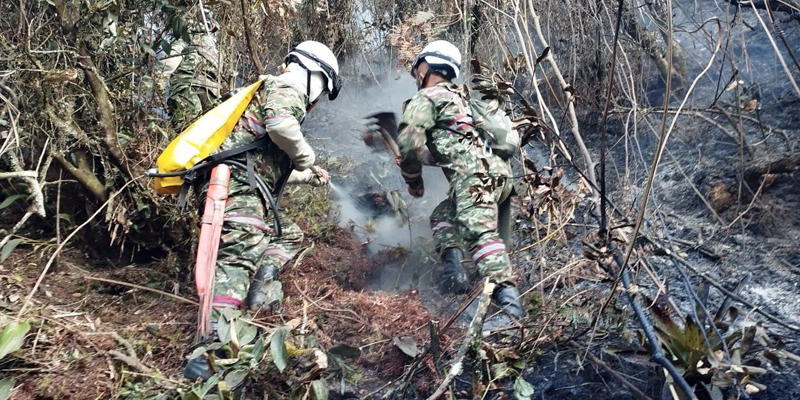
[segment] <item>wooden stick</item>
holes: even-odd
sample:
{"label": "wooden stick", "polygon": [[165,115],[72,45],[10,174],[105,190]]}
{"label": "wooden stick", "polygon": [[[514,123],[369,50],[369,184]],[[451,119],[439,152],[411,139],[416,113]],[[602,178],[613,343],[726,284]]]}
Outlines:
{"label": "wooden stick", "polygon": [[[595,357],[591,352],[587,353],[587,357],[591,362],[600,367],[604,369],[609,373],[616,378],[625,386],[635,395],[644,400],[654,400],[648,396],[640,390],[627,379],[620,373],[613,369],[604,362]],[[569,345],[577,349],[582,348],[575,342],[570,340]]]}
{"label": "wooden stick", "polygon": [[482,339],[480,335],[483,325],[483,319],[487,313],[496,284],[487,278],[484,283],[484,287],[482,292],[478,299],[478,305],[474,316],[468,328],[467,333],[445,378],[434,393],[426,400],[435,400],[441,397],[447,390],[449,386],[456,377],[462,373],[464,360],[468,351],[474,342],[478,342]]}

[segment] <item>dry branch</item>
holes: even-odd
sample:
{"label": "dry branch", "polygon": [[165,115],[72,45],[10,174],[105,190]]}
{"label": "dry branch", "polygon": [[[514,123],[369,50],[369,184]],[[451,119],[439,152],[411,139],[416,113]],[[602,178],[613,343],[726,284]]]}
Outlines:
{"label": "dry branch", "polygon": [[15,152],[9,150],[8,155],[9,165],[12,171],[10,172],[0,173],[0,179],[22,178],[29,186],[32,198],[32,204],[20,220],[15,224],[4,238],[0,242],[0,248],[4,247],[16,233],[28,220],[34,214],[38,215],[43,218],[46,216],[44,205],[44,197],[40,183],[38,180],[38,174],[34,171],[23,171],[18,158]]}
{"label": "dry branch", "polygon": [[117,134],[115,110],[109,94],[109,90],[97,68],[86,45],[81,38],[77,38],[75,26],[77,19],[74,11],[62,0],[53,0],[63,32],[71,39],[79,50],[79,60],[78,65],[83,71],[88,81],[97,106],[97,115],[99,124],[104,134],[103,139],[106,149],[121,168],[130,176],[134,176],[128,169],[126,159],[117,139]]}
{"label": "dry branch", "polygon": [[65,245],[83,228],[87,225],[102,212],[105,207],[117,196],[125,190],[130,184],[143,177],[143,175],[127,182],[103,204],[83,223],[71,232],[57,248],[51,256],[33,287],[30,291],[22,305],[16,317],[18,321],[22,316],[31,302],[32,298],[38,289],[51,266]]}
{"label": "dry branch", "polygon": [[778,47],[776,42],[765,22],[761,16],[756,8],[754,2],[749,2],[754,11],[755,16],[756,16],[772,46],[774,51],[790,82],[794,88],[798,95],[800,95],[800,88],[794,78],[792,73],[789,68],[781,52]]}
{"label": "dry branch", "polygon": [[108,198],[105,187],[88,167],[88,163],[80,162],[78,168],[74,165],[62,155],[54,152],[52,154],[53,158],[79,182],[85,187],[100,201],[104,201]]}
{"label": "dry branch", "polygon": [[651,238],[644,236],[648,241],[659,248],[659,250],[672,258],[701,278],[719,290],[728,297],[744,305],[749,307],[755,312],[760,314],[769,320],[779,325],[796,332],[800,332],[800,327],[775,316],[763,310],[759,307],[748,301],[737,294],[727,289],[717,281],[698,269],[683,258],[677,255],[672,251]]}
{"label": "dry branch", "polygon": [[[44,198],[38,179],[38,174],[34,171],[24,171],[21,166],[17,156],[12,150],[6,154],[8,154],[8,160],[11,171],[0,175],[0,179],[19,178],[23,179],[30,187],[32,198],[31,211],[44,218],[45,217]],[[5,177],[1,175],[7,175]]]}
{"label": "dry branch", "polygon": [[[616,378],[625,386],[635,395],[640,398],[644,400],[652,400],[652,398],[648,396],[639,389],[634,385],[620,373],[612,368],[607,364],[593,355],[591,352],[587,353],[587,357],[591,362],[607,371],[609,373]],[[569,345],[576,349],[581,349],[580,345],[573,341],[569,341]]]}
{"label": "dry branch", "polygon": [[262,74],[265,70],[258,57],[256,48],[254,42],[252,38],[252,30],[250,25],[250,21],[248,17],[247,12],[248,7],[247,0],[240,0],[241,7],[242,11],[242,21],[244,29],[247,46],[249,51],[251,60],[253,64],[256,69],[258,74]]}
{"label": "dry branch", "polygon": [[[596,164],[593,160],[591,155],[583,140],[579,127],[577,115],[574,105],[576,99],[572,92],[571,87],[566,81],[553,56],[552,48],[545,56],[544,60],[550,65],[566,96],[570,127],[574,137],[586,164],[586,177],[595,196],[598,196],[598,191],[594,188],[598,188],[595,172],[595,168]],[[549,46],[541,27],[540,18],[536,11],[532,0],[528,0],[528,8],[533,20],[533,25],[540,43],[544,48],[548,48]],[[535,79],[534,75],[531,79]]]}
{"label": "dry branch", "polygon": [[479,341],[481,332],[483,325],[483,320],[487,313],[496,284],[487,278],[483,286],[483,290],[478,300],[478,305],[474,316],[468,328],[464,339],[445,378],[434,393],[426,400],[436,400],[442,396],[456,377],[462,373],[464,360],[468,351],[473,345],[475,341]]}
{"label": "dry branch", "polygon": [[735,0],[727,0],[730,4],[738,6],[746,6],[750,5],[754,8],[764,10],[771,9],[772,11],[788,13],[792,14],[800,12],[800,6],[791,0],[749,0],[745,1]]}
{"label": "dry branch", "polygon": [[697,400],[697,397],[682,375],[667,357],[665,357],[661,349],[661,345],[656,335],[641,306],[635,298],[631,285],[629,268],[626,267],[622,258],[616,253],[612,256],[620,269],[621,280],[625,290],[625,294],[632,307],[650,347],[651,356],[652,360],[662,366],[679,386],[686,397],[693,400]]}
{"label": "dry branch", "polygon": [[114,350],[108,351],[109,355],[135,369],[142,373],[147,375],[155,379],[164,379],[163,375],[159,372],[148,367],[139,360],[137,356],[134,348],[130,342],[118,335],[115,331],[110,334],[116,341],[126,349],[127,354]]}
{"label": "dry branch", "polygon": [[758,162],[757,164],[749,166],[745,171],[745,177],[749,180],[755,180],[759,177],[766,174],[774,174],[791,173],[800,170],[800,154],[789,154],[774,160],[769,160]]}

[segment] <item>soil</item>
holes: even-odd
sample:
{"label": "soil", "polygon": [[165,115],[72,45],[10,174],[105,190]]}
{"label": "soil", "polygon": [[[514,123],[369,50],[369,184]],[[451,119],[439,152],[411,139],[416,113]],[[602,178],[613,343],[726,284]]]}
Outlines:
{"label": "soil", "polygon": [[[465,297],[440,295],[435,289],[435,254],[433,259],[426,217],[445,192],[440,172],[425,168],[426,198],[412,201],[406,194],[411,225],[397,224],[395,212],[387,206],[387,192],[406,193],[391,157],[370,153],[355,134],[332,142],[331,136],[362,126],[364,115],[397,107],[415,89],[409,82],[397,98],[364,107],[354,106],[356,94],[342,93],[347,110],[328,109],[324,102],[305,125],[334,177],[334,183],[350,194],[338,197],[339,225],[309,239],[307,250],[286,266],[281,275],[285,297],[280,315],[258,315],[258,322],[274,325],[296,318],[307,320],[323,349],[344,345],[360,349],[360,357],[345,361],[361,375],[357,385],[349,390],[351,398],[361,398],[403,374],[411,359],[393,344],[396,337],[410,337],[421,350],[429,344],[428,322],[448,319]],[[746,276],[753,275],[741,294],[759,308],[793,324],[800,325],[800,292],[797,281],[800,270],[800,172],[776,174],[748,183],[739,178],[746,165],[782,152],[797,152],[799,117],[797,100],[787,99],[788,89],[753,72],[739,76],[760,85],[762,99],[758,118],[777,130],[761,130],[748,121],[743,136],[754,152],[750,154],[736,137],[687,114],[679,119],[657,173],[642,235],[664,242],[673,241],[672,250],[729,289]],[[110,350],[127,351],[111,333],[126,339],[142,364],[176,380],[181,374],[185,356],[194,341],[196,306],[126,285],[128,281],[190,299],[196,298],[186,266],[167,258],[125,266],[124,261],[88,256],[76,245],[60,255],[59,271],[47,275],[28,312],[34,323],[24,349],[0,362],[0,378],[15,374],[18,386],[13,399],[104,399],[131,389],[121,379],[138,373],[111,357]],[[616,296],[600,320],[594,337],[589,330],[599,306],[611,295],[614,276],[586,258],[582,241],[596,231],[597,223],[584,201],[567,216],[579,178],[573,169],[563,164],[562,189],[516,202],[515,249],[536,245],[513,254],[528,315],[521,345],[509,346],[528,362],[522,376],[535,387],[534,399],[637,399],[610,371],[591,361],[581,362],[585,349],[653,399],[662,399],[664,374],[643,355],[635,334],[640,328],[623,296]],[[613,224],[628,225],[640,207],[644,182],[658,141],[641,120],[639,132],[627,134],[618,115],[610,117],[609,189],[613,205],[625,215],[612,214]],[[52,249],[22,245],[0,266],[0,308],[11,317],[17,312]],[[673,264],[644,245],[644,258],[666,290],[663,294],[641,267],[633,269],[637,290],[650,297],[669,295],[682,311],[690,308],[690,296]],[[768,372],[756,380],[767,387],[751,398],[785,400],[800,398],[798,362],[783,360],[780,369],[759,354],[753,357]],[[417,398],[429,393],[441,377],[440,370],[461,339],[461,329],[473,311],[469,308],[442,339],[443,361],[436,365],[428,357],[413,383]],[[800,353],[798,334],[769,322],[747,307],[735,303],[740,314],[762,324],[793,353]],[[485,398],[512,398],[513,381],[496,382]],[[546,147],[529,147],[527,155],[541,167],[549,159]],[[747,32],[751,52],[770,54],[769,44]],[[695,92],[696,101],[707,107],[717,93],[705,85]],[[712,288],[708,306],[719,305],[724,296]],[[729,94],[720,98],[721,108],[735,110]],[[473,393],[472,377],[461,376],[460,381]],[[597,134],[584,131],[588,144],[600,140]],[[123,282],[119,284],[89,280],[86,275]],[[692,290],[703,281],[690,273]],[[3,215],[3,227],[16,221]],[[569,338],[577,342],[580,351],[567,344]],[[304,231],[312,225],[298,220]],[[568,223],[552,224],[557,216]],[[661,116],[650,114],[651,124]]]}

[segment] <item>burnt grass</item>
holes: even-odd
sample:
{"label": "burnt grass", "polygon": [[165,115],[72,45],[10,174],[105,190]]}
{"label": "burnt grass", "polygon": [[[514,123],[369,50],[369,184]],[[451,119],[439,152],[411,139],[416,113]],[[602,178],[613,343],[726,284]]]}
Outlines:
{"label": "burnt grass", "polygon": [[[797,326],[800,322],[800,291],[797,286],[800,269],[800,172],[773,174],[750,183],[742,178],[744,169],[768,157],[797,151],[800,101],[764,84],[759,118],[769,127],[762,129],[751,120],[744,120],[746,147],[730,134],[687,114],[679,119],[656,176],[642,234],[666,243],[668,235],[673,241],[673,251],[731,290],[747,274],[753,275],[741,295],[762,309]],[[0,362],[0,378],[14,374],[19,386],[13,399],[106,399],[131,388],[131,369],[110,358],[108,351],[124,349],[109,333],[114,332],[129,341],[142,363],[178,380],[194,338],[196,306],[120,284],[90,281],[84,275],[135,283],[195,300],[190,263],[154,251],[151,261],[141,257],[129,266],[127,257],[95,257],[88,242],[72,246],[61,255],[58,271],[47,276],[29,312],[34,322],[23,351]],[[562,233],[512,257],[526,295],[527,327],[522,346],[509,346],[527,365],[521,375],[536,388],[533,399],[638,399],[609,370],[590,360],[583,361],[585,349],[652,399],[663,399],[664,374],[644,354],[636,333],[640,328],[620,291],[611,302],[592,337],[590,327],[599,305],[609,297],[614,277],[584,258],[582,240],[596,231],[597,223],[584,201]],[[401,251],[388,259],[368,251],[368,245],[351,229],[321,218],[297,221],[307,233],[307,250],[286,265],[281,275],[285,297],[280,314],[258,314],[257,321],[277,326],[297,317],[315,321],[317,339],[322,348],[345,345],[362,349],[360,358],[345,361],[358,372],[358,379],[348,379],[345,396],[332,392],[332,398],[360,398],[399,377],[412,361],[391,342],[397,336],[411,336],[422,349],[429,343],[428,322],[448,319],[463,297],[432,296],[428,287],[405,286],[388,292],[376,289],[383,273],[409,257],[421,272],[434,267]],[[655,135],[643,129],[625,139],[622,120],[615,114],[609,118],[608,184],[611,201],[622,214],[612,214],[616,224],[632,223],[641,204],[642,192],[657,142]],[[389,213],[382,192],[387,189],[405,190],[395,170],[378,184],[376,164],[347,149],[360,143],[331,144],[322,141],[335,179],[356,184],[353,194],[363,211],[374,217]],[[0,307],[13,316],[35,281],[50,252],[22,244],[0,268]],[[755,380],[767,386],[752,399],[800,399],[798,363],[786,360],[777,368],[757,353],[752,361],[768,371]],[[671,262],[640,241],[642,253],[667,290],[659,299],[671,298],[683,311],[692,305],[686,287]],[[470,373],[486,372],[472,364],[458,381],[455,398],[470,398],[486,389],[487,399],[513,399],[513,382],[502,381],[489,388],[473,384]],[[358,116],[325,113],[324,103],[308,128],[322,139],[362,124]],[[514,250],[537,242],[551,232],[544,214],[537,221],[524,219],[517,203]],[[741,314],[761,323],[793,353],[800,353],[797,334],[770,322],[743,305],[734,303]],[[425,398],[442,376],[428,358],[404,399]],[[445,354],[438,366],[443,366],[461,338],[464,318],[441,339]],[[659,290],[646,273],[637,270],[633,275],[641,292],[654,297]],[[591,129],[597,122],[585,116],[585,139],[595,148],[601,136]],[[699,88],[697,95],[706,107],[716,94],[709,88]],[[563,163],[564,182],[574,182],[578,176],[573,168]],[[712,288],[707,305],[713,309],[724,297]],[[527,150],[531,159],[538,160],[547,150],[535,145]],[[730,97],[721,97],[721,108],[735,110]],[[703,280],[690,273],[690,287],[695,290]],[[660,113],[646,116],[657,127]],[[718,114],[710,114],[720,125],[728,122]],[[5,212],[3,226],[15,223]],[[574,149],[567,134],[563,138]]]}
{"label": "burnt grass", "polygon": [[[109,334],[113,331],[130,342],[142,363],[178,380],[194,338],[196,306],[120,284],[88,280],[84,275],[135,283],[194,300],[190,263],[154,253],[154,260],[129,264],[118,258],[98,259],[78,250],[75,246],[62,253],[58,271],[47,275],[29,313],[35,322],[23,351],[1,363],[0,376],[17,375],[16,399],[98,399],[135,389],[130,368],[109,357],[108,351],[125,349]],[[665,241],[663,227],[675,242],[675,251],[730,289],[748,273],[753,276],[741,294],[759,307],[794,324],[800,323],[800,297],[796,285],[800,252],[795,244],[800,235],[800,185],[797,173],[777,174],[760,190],[758,198],[738,190],[739,149],[729,136],[684,116],[681,131],[672,137],[669,148],[675,159],[665,156],[655,181],[650,209],[643,233]],[[663,371],[649,362],[635,336],[639,327],[623,297],[617,296],[606,311],[594,338],[586,331],[598,307],[608,296],[613,279],[595,264],[584,259],[580,239],[589,236],[595,223],[584,203],[575,211],[575,222],[554,239],[514,256],[522,289],[531,288],[547,275],[557,275],[525,295],[529,327],[522,347],[510,346],[527,362],[522,376],[535,387],[534,399],[637,399],[612,373],[590,360],[582,361],[585,349],[653,399],[662,399]],[[334,392],[331,398],[360,398],[401,376],[412,360],[391,343],[396,336],[412,336],[421,349],[429,344],[428,322],[448,319],[462,298],[421,295],[430,288],[406,286],[385,292],[376,288],[384,269],[402,262],[408,251],[371,253],[366,242],[346,226],[299,219],[298,223],[307,233],[306,250],[287,264],[281,275],[286,297],[279,315],[259,314],[257,321],[275,326],[297,317],[315,321],[315,334],[322,348],[345,345],[362,349],[358,359],[345,361],[358,372],[346,384],[345,396]],[[22,244],[2,266],[1,306],[15,312],[38,277],[49,253]],[[785,360],[779,369],[757,355],[755,361],[769,372],[756,380],[768,387],[752,399],[794,399],[800,397],[797,363]],[[628,179],[616,173],[608,180],[613,203],[627,215],[635,215],[646,176],[640,172]],[[455,398],[472,398],[476,391],[486,391],[488,399],[513,399],[513,381],[496,382],[493,387],[474,385],[470,375],[484,367],[474,365],[457,381]],[[648,262],[666,285],[670,297],[684,310],[690,303],[685,287],[668,259],[648,253]],[[428,357],[404,399],[423,398],[432,391],[441,376]],[[361,207],[374,216],[388,213],[383,195],[373,184],[355,189]],[[531,221],[517,216],[514,249],[530,245],[549,232]],[[637,137],[643,155],[631,158],[632,170],[646,171],[643,160],[651,160],[656,140],[651,134]],[[752,313],[752,318],[786,341],[786,350],[800,352],[796,335]],[[438,365],[443,367],[461,338],[464,317],[441,340],[445,353]],[[761,115],[787,131],[800,122],[785,110],[775,107]],[[610,143],[610,167],[624,172],[625,152],[621,144]],[[640,288],[650,296],[658,291],[650,278],[641,272],[634,274]],[[776,134],[765,142],[780,148],[787,145],[785,139]],[[723,297],[712,288],[708,306],[719,304]],[[411,258],[421,272],[433,268],[417,257]],[[361,173],[351,172],[347,179],[352,182],[368,181]],[[719,222],[695,190],[707,199],[724,224]],[[565,181],[576,179],[573,172],[565,167]],[[690,274],[691,286],[695,289],[702,280]],[[738,304],[741,315],[752,311]],[[753,138],[762,135],[751,126]],[[622,127],[613,124],[618,137]],[[745,157],[743,166],[755,161]]]}

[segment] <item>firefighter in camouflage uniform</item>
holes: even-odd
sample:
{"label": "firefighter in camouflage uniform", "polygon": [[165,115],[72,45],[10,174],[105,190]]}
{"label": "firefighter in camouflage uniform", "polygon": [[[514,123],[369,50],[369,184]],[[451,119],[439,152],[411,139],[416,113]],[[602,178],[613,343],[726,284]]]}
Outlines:
{"label": "firefighter in camouflage uniform", "polygon": [[[270,136],[266,145],[249,153],[250,161],[244,155],[236,157],[237,161],[253,165],[255,173],[264,181],[273,198],[278,198],[284,183],[303,183],[319,186],[329,183],[328,172],[315,166],[315,153],[304,138],[300,127],[306,115],[326,93],[331,101],[337,97],[340,87],[337,59],[328,47],[318,42],[306,41],[291,50],[285,59],[285,71],[277,77],[268,77],[256,93],[233,131],[218,150],[220,152],[244,146],[265,135]],[[277,303],[282,299],[281,285],[277,278],[283,265],[296,255],[304,233],[285,216],[279,214],[282,235],[278,237],[273,229],[274,214],[265,204],[265,199],[252,187],[247,171],[235,167],[231,173],[218,256],[216,264],[212,306],[214,310],[227,307],[255,309]],[[191,380],[210,377],[211,373],[204,357],[200,356],[189,361],[184,376]],[[215,311],[210,319],[215,322]]]}
{"label": "firefighter in camouflage uniform", "polygon": [[221,90],[218,76],[222,62],[216,36],[218,28],[211,12],[204,9],[205,21],[189,21],[187,29],[189,42],[185,41],[185,37],[176,37],[170,44],[170,51],[161,58],[156,67],[159,87],[166,93],[166,101],[174,126],[179,129],[183,129],[206,110],[215,105],[221,94]]}
{"label": "firefighter in camouflage uniform", "polygon": [[512,171],[509,162],[486,150],[478,132],[474,127],[467,98],[452,80],[458,77],[461,60],[461,53],[453,44],[446,41],[435,41],[426,46],[413,64],[411,73],[420,89],[405,106],[397,140],[401,155],[400,166],[410,194],[416,198],[425,194],[422,174],[423,156],[427,147],[438,165],[442,168],[450,185],[447,199],[436,207],[430,218],[436,250],[441,254],[443,269],[440,284],[443,290],[461,293],[469,290],[469,280],[462,264],[463,254],[459,245],[464,244],[482,276],[488,276],[498,285],[493,295],[494,302],[509,315],[520,319],[524,314],[519,293],[513,280],[510,259],[505,245],[498,232],[498,205],[507,199],[512,189]]}

